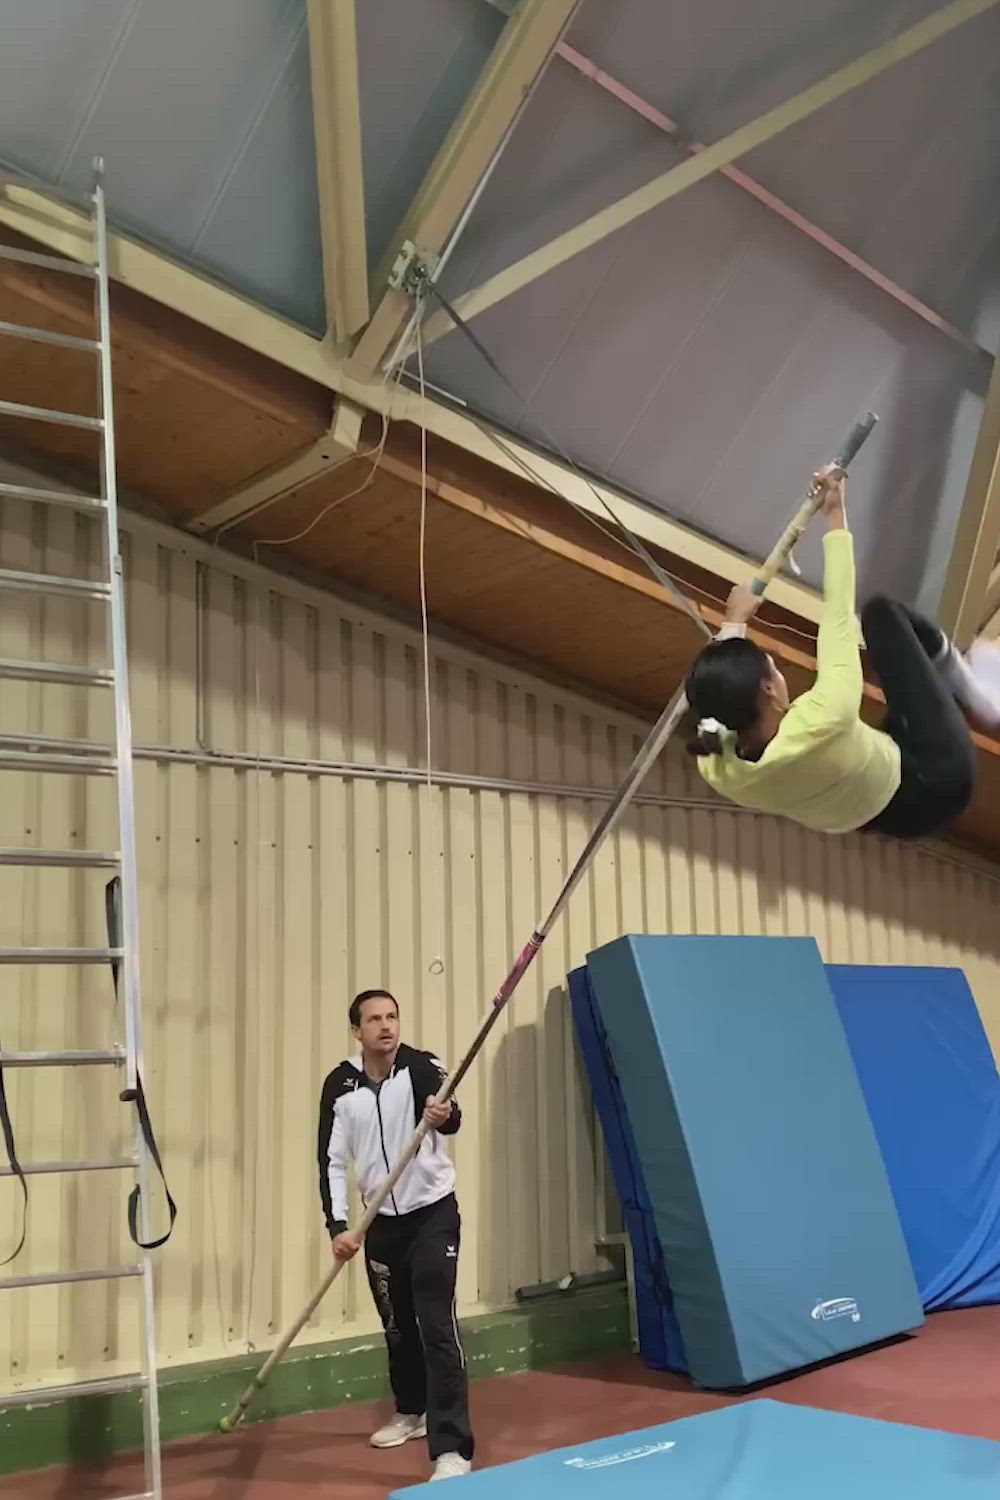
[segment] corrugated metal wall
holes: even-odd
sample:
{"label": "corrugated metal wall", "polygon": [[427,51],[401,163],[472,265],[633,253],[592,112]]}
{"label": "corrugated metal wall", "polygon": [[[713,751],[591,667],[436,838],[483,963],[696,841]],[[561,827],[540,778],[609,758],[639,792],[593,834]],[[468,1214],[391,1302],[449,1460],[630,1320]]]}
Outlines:
{"label": "corrugated metal wall", "polygon": [[[323,1074],[350,1048],[345,1008],[356,987],[385,983],[400,995],[406,1035],[455,1059],[470,1040],[488,997],[559,884],[636,745],[640,725],[448,645],[432,650],[434,765],[442,772],[556,786],[557,793],[420,783],[424,733],[420,642],[410,631],[140,521],[127,521],[127,559],[137,778],[147,1085],[181,1218],[158,1264],[161,1362],[174,1365],[265,1346],[299,1308],[327,1263],[315,1168],[316,1105]],[[602,1264],[594,1243],[608,1222],[603,1159],[574,1052],[563,979],[590,947],[625,930],[813,933],[829,959],[964,965],[996,1042],[1000,1037],[1000,948],[993,877],[931,854],[858,839],[825,841],[766,819],[695,805],[704,793],[679,757],[666,761],[580,891],[461,1091],[467,1122],[456,1144],[465,1227],[460,1290],[464,1309],[507,1302],[515,1286]],[[1,1384],[15,1388],[135,1367],[135,1284],[5,1292],[0,1303]],[[14,1075],[9,1090],[24,1160],[75,1158],[127,1150],[127,1119],[105,1070]],[[28,1246],[11,1271],[111,1264],[128,1256],[123,1173],[32,1179]],[[114,1038],[114,1001],[107,973],[5,970],[0,1038],[7,1047],[100,1046]],[[0,844],[115,846],[109,786],[91,778],[4,776]],[[100,942],[104,934],[101,873],[0,870],[2,943]],[[53,599],[41,607],[5,598],[0,622],[0,655],[82,661],[100,654],[99,609]],[[2,513],[3,565],[77,574],[96,564],[98,539],[86,519],[56,514],[31,519],[13,502]],[[96,692],[3,684],[1,729],[99,738],[111,728]],[[374,1326],[366,1288],[354,1272],[340,1280],[311,1329],[317,1340]],[[0,1256],[13,1246],[19,1196],[12,1181],[1,1183]],[[398,781],[335,772],[338,761],[391,766]]]}

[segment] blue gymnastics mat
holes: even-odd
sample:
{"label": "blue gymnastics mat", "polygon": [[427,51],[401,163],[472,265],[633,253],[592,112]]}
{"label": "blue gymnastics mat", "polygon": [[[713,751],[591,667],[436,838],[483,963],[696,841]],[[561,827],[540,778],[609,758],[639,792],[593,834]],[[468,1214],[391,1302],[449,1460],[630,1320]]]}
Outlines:
{"label": "blue gymnastics mat", "polygon": [[929,1311],[1000,1302],[1000,1076],[969,984],[961,970],[948,968],[832,965],[827,971],[889,1176],[924,1307]]}
{"label": "blue gymnastics mat", "polygon": [[588,955],[587,977],[643,1178],[688,1371],[699,1385],[718,1388],[744,1387],[906,1333],[923,1323],[922,1308],[882,1156],[818,949],[812,939],[721,938],[638,936],[619,939]]}
{"label": "blue gymnastics mat", "polygon": [[[464,1478],[461,1496],[473,1500],[595,1500],[811,1500],[965,1500],[995,1500],[1000,1493],[1000,1443],[765,1400],[754,1400],[704,1414],[474,1472]],[[389,1500],[406,1500],[430,1484],[394,1491]]]}
{"label": "blue gymnastics mat", "polygon": [[652,1369],[687,1373],[687,1361],[658,1236],[652,1207],[634,1139],[608,1047],[607,1038],[584,966],[568,975],[569,996],[578,1042],[602,1131],[610,1165],[632,1251],[635,1313],[639,1345],[643,1360]]}

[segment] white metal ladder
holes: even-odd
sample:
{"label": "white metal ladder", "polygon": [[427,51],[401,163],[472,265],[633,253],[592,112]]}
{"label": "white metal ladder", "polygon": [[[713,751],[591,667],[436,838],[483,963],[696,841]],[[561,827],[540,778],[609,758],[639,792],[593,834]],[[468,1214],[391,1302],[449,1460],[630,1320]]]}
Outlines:
{"label": "white metal ladder", "polygon": [[[88,599],[106,611],[110,662],[106,665],[74,666],[32,661],[0,660],[0,679],[83,686],[114,693],[115,743],[107,744],[34,735],[0,734],[0,770],[105,775],[117,781],[119,849],[110,853],[77,849],[0,848],[0,866],[87,868],[115,871],[119,935],[110,934],[105,948],[0,948],[0,964],[109,964],[123,988],[124,1043],[112,1049],[0,1053],[2,1068],[105,1066],[125,1069],[124,1102],[141,1104],[142,1049],[132,745],[127,664],[122,561],[119,548],[112,385],[107,228],[102,162],[96,161],[94,191],[84,200],[93,228],[93,263],[80,263],[0,244],[0,258],[94,281],[96,338],[86,339],[0,321],[0,336],[92,351],[98,367],[99,416],[92,417],[0,400],[0,414],[25,420],[71,425],[101,434],[101,493],[90,496],[0,482],[0,494],[44,505],[70,506],[78,511],[104,517],[106,580],[94,581],[0,569],[0,590]],[[142,1372],[0,1395],[0,1409],[140,1389],[143,1398],[145,1490],[127,1500],[162,1500],[152,1257],[142,1248],[135,1264],[73,1270],[64,1268],[40,1275],[0,1276],[0,1290],[134,1277],[141,1282]],[[150,1241],[152,1175],[157,1163],[136,1109],[134,1156],[123,1159],[24,1163],[24,1176],[53,1172],[68,1173],[123,1168],[135,1173],[138,1239]],[[5,1166],[1,1175],[13,1176],[13,1167]]]}

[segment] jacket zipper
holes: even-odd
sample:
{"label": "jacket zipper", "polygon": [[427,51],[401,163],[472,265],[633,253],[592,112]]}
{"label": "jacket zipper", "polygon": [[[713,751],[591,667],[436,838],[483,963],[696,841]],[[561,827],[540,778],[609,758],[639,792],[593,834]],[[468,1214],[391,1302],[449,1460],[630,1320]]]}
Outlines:
{"label": "jacket zipper", "polygon": [[[384,1136],[383,1121],[380,1103],[380,1095],[383,1084],[389,1080],[384,1080],[375,1087],[375,1098],[380,1140],[381,1149],[386,1168],[387,1174],[391,1174],[391,1167],[388,1158]],[[399,1210],[393,1193],[389,1193],[395,1214],[399,1217]]]}

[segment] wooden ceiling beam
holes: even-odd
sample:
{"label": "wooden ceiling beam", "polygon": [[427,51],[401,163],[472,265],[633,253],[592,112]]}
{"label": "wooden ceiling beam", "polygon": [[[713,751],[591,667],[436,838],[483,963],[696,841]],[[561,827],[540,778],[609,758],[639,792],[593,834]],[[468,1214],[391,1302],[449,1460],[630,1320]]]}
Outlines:
{"label": "wooden ceiling beam", "polygon": [[[281,422],[320,436],[330,419],[331,399],[329,391],[260,355],[256,355],[123,285],[112,283],[112,338],[117,345],[132,345],[175,372],[209,386]],[[25,301],[64,321],[67,326],[93,331],[92,287],[78,284],[59,272],[26,268],[15,262],[0,260],[0,286]]]}
{"label": "wooden ceiling beam", "polygon": [[992,569],[986,598],[984,617],[980,632],[990,639],[996,639],[1000,634],[1000,563],[996,563]]}
{"label": "wooden ceiling beam", "polygon": [[337,401],[328,430],[323,436],[287,461],[273,466],[209,508],[187,518],[186,528],[198,533],[214,529],[228,530],[250,515],[254,515],[314,482],[346,462],[357,453],[365,414],[363,409],[341,398]]}
{"label": "wooden ceiling beam", "polygon": [[520,0],[511,14],[487,62],[403,218],[375,278],[381,293],[370,320],[347,363],[354,377],[372,379],[410,315],[412,304],[405,292],[391,284],[392,269],[405,245],[412,244],[424,260],[438,258],[504,145],[549,57],[578,5],[580,0]]}
{"label": "wooden ceiling beam", "polygon": [[995,361],[984,405],[938,611],[938,622],[963,650],[970,644],[990,607],[991,586],[1000,544],[1000,361]]}
{"label": "wooden ceiling beam", "polygon": [[[665,591],[636,557],[625,549],[616,557],[614,541],[596,534],[592,542],[586,523],[561,515],[545,515],[545,498],[501,504],[479,492],[468,490],[452,480],[429,470],[427,477],[428,491],[448,505],[528,541],[563,560],[662,605],[690,624],[690,617],[681,602]],[[815,672],[815,653],[792,645],[774,629],[757,620],[750,629],[753,636],[763,648],[802,671]],[[422,483],[421,468],[407,457],[388,452],[382,458],[380,468],[413,486],[416,496]],[[716,630],[723,622],[725,610],[723,600],[693,598],[679,577],[678,586],[708,625]],[[869,685],[865,690],[875,703],[881,700],[881,695]],[[699,650],[704,640],[692,636],[694,650]],[[573,535],[574,529],[587,535]]]}
{"label": "wooden ceiling beam", "polygon": [[326,309],[331,335],[344,344],[369,320],[368,263],[355,8],[355,0],[308,0],[307,12],[316,163]]}
{"label": "wooden ceiling beam", "polygon": [[[109,235],[109,269],[114,280],[232,342],[378,414],[419,425],[425,421],[429,432],[505,475],[528,479],[602,520],[604,499],[643,542],[690,561],[694,566],[733,582],[749,582],[755,565],[750,558],[604,483],[591,483],[571,469],[480,420],[434,398],[393,383],[359,381],[350,375],[343,360],[328,344],[219,284],[122,234]],[[89,228],[81,213],[36,191],[9,185],[0,186],[0,224],[53,252],[87,263],[91,248]],[[816,591],[784,576],[775,580],[770,595],[776,606],[808,621],[818,621],[822,603]],[[320,437],[330,416],[328,404],[321,424],[312,435]]]}

